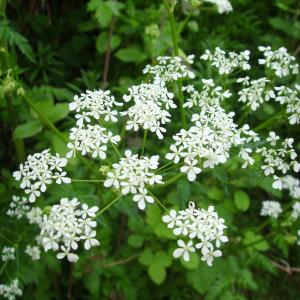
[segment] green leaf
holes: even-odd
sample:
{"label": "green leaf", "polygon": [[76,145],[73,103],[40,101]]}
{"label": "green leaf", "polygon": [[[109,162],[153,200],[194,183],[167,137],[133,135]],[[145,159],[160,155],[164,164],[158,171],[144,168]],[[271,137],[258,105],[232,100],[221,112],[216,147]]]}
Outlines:
{"label": "green leaf", "polygon": [[197,253],[190,253],[190,260],[188,261],[183,260],[182,256],[180,259],[180,262],[185,268],[193,270],[193,269],[197,269],[199,267],[199,263],[200,263],[199,257]]}
{"label": "green leaf", "polygon": [[[106,32],[103,32],[97,37],[96,42],[96,48],[98,52],[102,54],[103,53],[107,50],[108,46],[108,36]],[[117,48],[119,46],[121,42],[121,38],[117,35],[113,35],[111,39],[111,49],[113,50]]]}
{"label": "green leaf", "polygon": [[165,280],[166,276],[166,271],[164,267],[157,261],[156,260],[149,266],[148,271],[148,273],[150,277],[153,281],[155,283],[158,285],[160,285]]}
{"label": "green leaf", "polygon": [[135,46],[134,47],[124,48],[117,51],[116,56],[118,58],[122,61],[125,62],[136,62],[138,63],[143,61],[148,58],[147,57],[146,53],[139,48]]}
{"label": "green leaf", "polygon": [[241,190],[239,190],[235,192],[234,197],[234,201],[237,208],[241,211],[245,211],[249,208],[250,204],[250,200],[248,195],[243,191]]}
{"label": "green leaf", "polygon": [[135,234],[131,235],[130,235],[128,239],[128,244],[133,247],[136,248],[140,248],[143,244],[143,240],[144,240],[142,236],[138,235],[133,235]]}
{"label": "green leaf", "polygon": [[31,137],[42,131],[43,127],[43,125],[37,120],[33,120],[35,121],[30,121],[24,124],[18,125],[16,128],[14,132],[14,139],[22,139]]}
{"label": "green leaf", "polygon": [[97,20],[100,25],[100,26],[104,27],[108,26],[110,22],[112,17],[112,13],[110,9],[106,4],[106,3],[100,0],[90,0],[87,6],[88,11],[94,11],[96,20]]}
{"label": "green leaf", "polygon": [[45,112],[45,114],[52,122],[56,122],[64,118],[68,115],[69,111],[68,104],[66,103],[58,103],[60,104],[56,104],[51,110],[52,111]]}
{"label": "green leaf", "polygon": [[166,252],[162,251],[158,251],[160,252],[155,253],[155,258],[154,258],[157,263],[164,267],[168,267],[172,264],[172,260],[170,256],[170,254],[169,256]]}
{"label": "green leaf", "polygon": [[258,234],[256,234],[252,231],[248,231],[245,233],[245,237],[243,243],[249,250],[249,248],[253,248],[259,251],[265,251],[269,249],[269,246],[267,242],[262,235]]}
{"label": "green leaf", "polygon": [[145,249],[139,256],[138,261],[139,259],[140,264],[144,265],[145,266],[149,266],[154,260],[154,256],[153,252],[149,249]]}

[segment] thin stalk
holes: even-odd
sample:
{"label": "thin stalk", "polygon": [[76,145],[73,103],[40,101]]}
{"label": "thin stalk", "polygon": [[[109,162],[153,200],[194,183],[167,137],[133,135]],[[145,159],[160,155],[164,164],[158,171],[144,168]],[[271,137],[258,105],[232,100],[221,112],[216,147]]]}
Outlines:
{"label": "thin stalk", "polygon": [[144,155],[144,151],[146,143],[148,130],[144,130],[143,137],[142,145],[141,150],[141,156],[143,156]]}
{"label": "thin stalk", "polygon": [[[28,97],[24,96],[24,99],[27,103],[37,114],[40,120],[44,125],[45,126],[55,134],[64,142],[67,144],[68,142],[68,138],[67,140],[64,136],[50,120],[41,112],[38,108]],[[88,169],[96,175],[98,176],[99,175],[90,164],[87,160],[86,160],[79,154],[77,154],[77,155],[82,162],[86,165]]]}
{"label": "thin stalk", "polygon": [[148,192],[155,200],[165,211],[169,212],[169,211],[162,203],[152,192],[148,190]]}
{"label": "thin stalk", "polygon": [[262,130],[266,128],[271,125],[276,121],[276,122],[280,120],[281,118],[285,113],[285,109],[284,109],[280,111],[274,115],[270,118],[263,122],[259,125],[253,129],[253,130],[257,132]]}
{"label": "thin stalk", "polygon": [[[164,3],[168,14],[171,31],[173,47],[173,55],[178,57],[179,53],[178,38],[178,33],[176,27],[176,23],[174,15],[174,8],[175,4],[171,5],[169,5],[168,0],[165,0]],[[182,79],[178,79],[177,84],[177,91],[178,101],[181,119],[183,128],[186,128],[187,126],[185,111],[183,106],[184,102],[184,96],[182,90]]]}
{"label": "thin stalk", "polygon": [[164,188],[172,184],[177,181],[177,180],[185,175],[184,173],[180,173],[176,174],[176,175],[172,177],[164,183],[159,185],[156,185],[155,188],[156,189]]}
{"label": "thin stalk", "polygon": [[121,156],[121,155],[117,148],[116,147],[112,141],[111,144],[114,150],[117,154],[120,158]]}
{"label": "thin stalk", "polygon": [[106,180],[97,180],[83,179],[71,179],[72,182],[94,182],[95,183],[99,182],[103,182]]}
{"label": "thin stalk", "polygon": [[108,204],[96,214],[96,218],[97,217],[107,210],[107,209],[118,201],[123,195],[120,195],[117,197],[112,201]]}
{"label": "thin stalk", "polygon": [[162,166],[158,169],[154,172],[157,173],[159,172],[166,167],[173,163],[173,161],[171,161]]}

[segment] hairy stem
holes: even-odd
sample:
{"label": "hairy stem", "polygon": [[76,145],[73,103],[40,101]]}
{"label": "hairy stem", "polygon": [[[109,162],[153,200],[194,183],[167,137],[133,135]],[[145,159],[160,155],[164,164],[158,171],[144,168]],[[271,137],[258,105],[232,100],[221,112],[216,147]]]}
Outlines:
{"label": "hairy stem", "polygon": [[152,192],[148,190],[148,192],[155,200],[165,211],[169,212],[169,211],[162,203]]}

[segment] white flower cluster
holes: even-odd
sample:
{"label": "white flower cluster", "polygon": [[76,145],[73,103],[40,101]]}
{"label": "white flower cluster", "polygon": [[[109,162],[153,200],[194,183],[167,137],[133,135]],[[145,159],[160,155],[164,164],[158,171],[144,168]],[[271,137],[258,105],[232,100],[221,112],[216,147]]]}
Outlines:
{"label": "white flower cluster", "polygon": [[288,190],[291,197],[296,199],[300,199],[300,180],[296,178],[295,178],[292,176],[288,175],[282,178],[282,188]]}
{"label": "white flower cluster", "polygon": [[275,98],[275,94],[273,90],[267,88],[267,85],[270,81],[264,77],[261,78],[256,80],[251,80],[251,82],[248,76],[246,77],[237,79],[237,82],[242,84],[243,85],[243,89],[242,89],[238,92],[239,98],[238,97],[238,102],[242,102],[247,104],[246,105],[250,107],[253,111],[257,110],[258,107],[265,102],[271,100],[269,99]]}
{"label": "white flower cluster", "polygon": [[292,209],[292,214],[291,214],[294,219],[298,219],[300,216],[300,202],[298,201],[294,203]]}
{"label": "white flower cluster", "polygon": [[[196,208],[194,202],[190,202],[188,209],[177,211],[171,209],[170,213],[162,218],[163,222],[168,224],[167,227],[173,230],[173,234],[176,236],[183,236],[190,239],[186,244],[181,238],[177,242],[179,247],[173,252],[173,256],[177,258],[182,256],[185,261],[190,261],[190,252],[195,252],[195,248],[201,250],[202,260],[207,262],[210,267],[215,257],[219,257],[223,254],[219,249],[222,243],[228,242],[228,238],[224,234],[224,230],[226,227],[224,223],[224,219],[219,217],[213,206],[208,207],[208,210]],[[196,240],[195,245],[192,240]]]}
{"label": "white flower cluster", "polygon": [[76,150],[80,152],[84,156],[91,153],[93,158],[97,158],[104,159],[106,158],[107,144],[109,142],[116,144],[120,141],[120,135],[113,135],[113,133],[105,128],[99,125],[87,125],[86,127],[80,128],[75,127],[71,129],[70,134],[70,138],[71,142],[67,145],[70,150],[67,154],[67,158],[69,158],[76,155]]}
{"label": "white flower cluster", "polygon": [[26,216],[30,224],[35,224],[40,225],[42,223],[43,219],[43,214],[42,210],[38,207],[33,207],[31,210],[26,213]]}
{"label": "white flower cluster", "polygon": [[280,214],[282,213],[282,209],[280,203],[277,201],[273,201],[267,200],[269,201],[263,201],[262,206],[261,212],[261,216],[269,216],[273,218],[277,219]]}
{"label": "white flower cluster", "polygon": [[15,259],[15,248],[11,247],[9,247],[5,246],[2,250],[2,261],[16,260]]}
{"label": "white flower cluster", "polygon": [[[244,125],[242,129],[237,129],[237,125],[233,122],[234,112],[228,114],[219,106],[211,107],[201,111],[200,114],[194,114],[192,117],[193,126],[188,130],[181,129],[180,132],[173,136],[175,143],[170,146],[171,152],[166,155],[166,159],[173,160],[176,165],[183,158],[183,166],[180,168],[181,172],[186,173],[189,181],[194,181],[196,177],[201,171],[199,165],[203,159],[203,168],[212,168],[216,165],[226,162],[229,157],[229,151],[232,146],[237,146],[257,138],[257,136],[250,130],[248,125]],[[241,134],[247,135],[248,137],[242,137]],[[248,156],[248,163],[252,163]]]}
{"label": "white flower cluster", "polygon": [[14,279],[10,285],[0,284],[0,295],[9,300],[15,300],[17,296],[22,296],[23,292],[22,291],[19,287],[19,283],[18,279]]}
{"label": "white flower cluster", "polygon": [[94,158],[98,157],[101,159],[106,159],[107,143],[109,142],[116,143],[120,141],[120,137],[112,133],[101,125],[91,125],[92,119],[99,120],[102,116],[106,122],[107,121],[118,122],[118,112],[114,108],[117,106],[122,106],[123,104],[116,101],[114,97],[110,93],[110,91],[94,90],[96,91],[87,91],[79,96],[74,96],[74,102],[70,103],[69,108],[71,111],[75,111],[78,113],[74,116],[77,120],[76,125],[78,126],[71,129],[70,134],[71,143],[67,143],[70,150],[67,154],[68,159],[69,158],[76,155],[76,150],[80,152],[83,156],[91,153]]}
{"label": "white flower cluster", "polygon": [[279,178],[278,173],[285,175],[287,172],[292,170],[297,173],[300,171],[300,163],[296,161],[297,154],[293,147],[294,138],[287,138],[281,142],[281,147],[276,148],[279,138],[276,133],[272,131],[267,139],[271,147],[270,148],[264,147],[258,148],[256,152],[261,153],[263,160],[263,164],[261,168],[264,172],[265,176],[273,175],[274,183],[273,181],[272,187],[275,189],[282,189],[283,185],[283,181],[282,176]]}
{"label": "white flower cluster", "polygon": [[214,53],[210,52],[210,50],[206,50],[204,54],[200,57],[203,60],[207,61],[207,60],[211,61],[211,65],[215,67],[218,71],[220,75],[232,73],[235,69],[240,68],[243,70],[249,70],[251,67],[249,63],[250,55],[250,51],[248,50],[243,51],[239,53],[233,52],[228,52],[228,54],[223,50],[218,47],[216,47]]}
{"label": "white flower cluster", "polygon": [[74,116],[77,120],[76,126],[82,127],[86,121],[87,124],[91,121],[91,117],[97,120],[99,120],[102,115],[105,121],[110,121],[117,122],[117,118],[118,112],[113,108],[116,106],[122,106],[123,104],[116,101],[113,95],[111,95],[109,90],[105,91],[99,90],[91,91],[87,90],[86,93],[82,93],[80,96],[74,95],[74,102],[70,103],[69,106],[70,111],[74,111],[78,113]]}
{"label": "white flower cluster", "polygon": [[288,119],[291,125],[298,124],[300,123],[300,85],[296,84],[295,86],[295,90],[292,89],[285,86],[274,87],[277,94],[275,100],[276,101],[283,105],[283,104],[286,105],[286,110],[288,114]]}
{"label": "white flower cluster", "polygon": [[296,58],[288,53],[287,49],[285,47],[281,47],[273,52],[272,48],[270,46],[264,47],[266,46],[259,46],[258,49],[263,53],[264,57],[264,58],[258,60],[259,64],[264,65],[268,68],[274,71],[275,71],[275,75],[279,77],[283,77],[287,76],[291,73],[294,74],[298,74],[299,70],[299,65],[295,62]]}
{"label": "white flower cluster", "polygon": [[50,154],[49,149],[47,149],[40,153],[36,153],[27,157],[27,161],[23,164],[20,164],[19,171],[15,171],[13,175],[16,181],[21,181],[20,187],[25,190],[25,194],[29,194],[29,202],[34,203],[37,197],[41,196],[41,192],[45,192],[47,188],[47,185],[51,184],[54,180],[58,184],[71,182],[70,178],[68,178],[66,173],[63,169],[67,163],[67,158],[61,158],[58,153],[54,156]]}
{"label": "white flower cluster", "polygon": [[184,92],[185,91],[189,94],[189,98],[186,99],[186,101],[183,106],[186,107],[191,108],[194,106],[204,108],[211,106],[220,105],[221,102],[228,98],[232,95],[228,90],[223,91],[223,88],[220,86],[216,86],[212,79],[202,79],[203,86],[201,92],[199,92],[195,89],[193,85],[189,85],[182,88]]}
{"label": "white flower cluster", "polygon": [[41,230],[40,234],[41,238],[40,239],[45,251],[51,250],[56,251],[60,251],[57,255],[58,260],[66,257],[71,262],[76,262],[79,258],[77,254],[70,252],[77,250],[79,241],[84,239],[84,249],[89,250],[92,246],[96,246],[100,245],[99,241],[95,238],[97,233],[94,229],[98,223],[94,219],[98,210],[96,206],[90,208],[85,204],[81,205],[77,198],[70,200],[67,198],[61,198],[60,204],[52,206],[51,211],[49,216],[45,215],[44,214],[42,223],[40,224]]}
{"label": "white flower cluster", "polygon": [[[178,56],[171,57],[169,56],[159,56],[157,58],[158,64],[153,66],[147,64],[143,71],[144,74],[150,74],[154,76],[155,82],[168,82],[175,81],[181,78],[187,78],[194,79],[195,75],[184,62],[182,58]],[[189,55],[186,60],[189,65],[193,64],[194,59],[194,55]]]}
{"label": "white flower cluster", "polygon": [[27,245],[26,250],[25,248],[25,253],[30,256],[33,261],[39,260],[40,258],[41,251],[40,250],[38,246],[33,246]]}
{"label": "white flower cluster", "polygon": [[231,4],[229,0],[205,0],[203,1],[211,3],[217,6],[217,10],[219,14],[228,13],[232,11],[233,11],[232,5]]}
{"label": "white flower cluster", "polygon": [[146,206],[146,203],[154,203],[154,199],[148,194],[147,185],[162,184],[162,177],[159,175],[157,175],[152,171],[158,168],[159,162],[159,156],[152,156],[149,158],[144,156],[140,158],[136,155],[133,155],[130,150],[125,150],[125,157],[121,158],[119,162],[112,165],[113,169],[107,173],[107,178],[103,185],[106,187],[113,187],[117,190],[120,190],[123,195],[133,194],[133,201],[137,202],[138,206],[141,210],[144,210]]}
{"label": "white flower cluster", "polygon": [[167,111],[171,108],[176,108],[176,105],[173,100],[174,95],[168,91],[163,82],[159,83],[154,83],[146,84],[144,83],[137,86],[133,86],[129,88],[129,94],[123,96],[124,101],[128,102],[133,100],[134,104],[128,110],[121,113],[121,115],[128,116],[128,120],[126,126],[126,130],[132,130],[137,131],[141,127],[145,130],[150,130],[151,132],[155,132],[159,139],[163,139],[162,133],[166,132],[166,129],[161,125],[163,125],[170,121],[171,114]]}
{"label": "white flower cluster", "polygon": [[28,204],[28,200],[26,197],[22,197],[14,195],[12,196],[12,200],[10,203],[10,207],[7,212],[7,215],[11,217],[16,217],[17,219],[21,219],[22,217],[26,215],[26,213],[30,210],[30,206]]}

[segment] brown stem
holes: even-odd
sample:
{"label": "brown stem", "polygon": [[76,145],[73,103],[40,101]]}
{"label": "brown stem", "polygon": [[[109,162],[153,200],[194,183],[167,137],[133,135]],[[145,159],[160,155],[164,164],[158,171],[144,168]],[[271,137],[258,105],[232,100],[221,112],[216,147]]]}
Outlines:
{"label": "brown stem", "polygon": [[119,234],[118,239],[116,245],[116,249],[114,255],[117,256],[121,247],[121,246],[124,236],[125,229],[127,218],[125,214],[121,214],[120,225]]}
{"label": "brown stem", "polygon": [[106,88],[108,76],[110,62],[111,50],[112,37],[114,26],[114,19],[113,17],[109,27],[108,32],[107,48],[105,58],[103,73],[102,84],[102,88]]}

